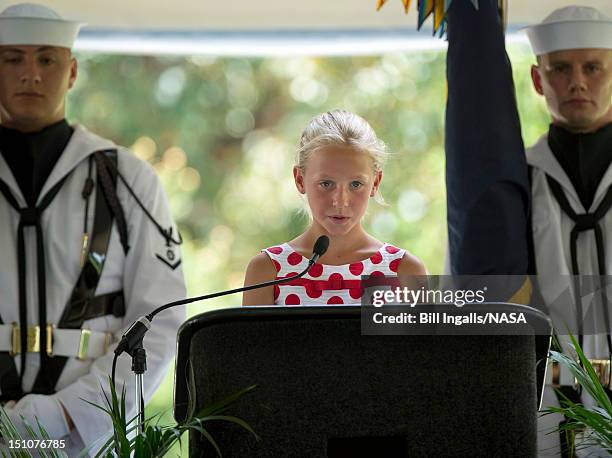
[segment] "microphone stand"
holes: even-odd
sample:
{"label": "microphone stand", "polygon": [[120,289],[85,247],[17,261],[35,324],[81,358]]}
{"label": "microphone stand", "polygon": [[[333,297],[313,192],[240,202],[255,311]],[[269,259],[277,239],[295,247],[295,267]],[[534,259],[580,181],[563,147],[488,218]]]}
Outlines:
{"label": "microphone stand", "polygon": [[136,434],[139,435],[144,432],[144,424],[145,420],[144,409],[144,392],[143,377],[146,370],[146,352],[142,344],[142,339],[137,346],[129,353],[132,358],[132,364],[131,368],[135,375],[135,403],[137,406],[137,415],[138,421],[136,427]]}
{"label": "microphone stand", "polygon": [[[176,306],[236,293],[284,283],[303,276],[307,273],[321,256],[327,251],[329,240],[327,236],[320,236],[315,243],[313,250],[313,255],[309,260],[308,265],[303,271],[296,275],[276,280],[269,281],[234,289],[176,301],[160,306],[149,314],[140,318],[132,324],[122,337],[115,350],[113,368],[119,355],[126,351],[132,358],[132,364],[131,368],[135,375],[135,404],[137,408],[137,420],[136,431],[137,435],[143,434],[145,421],[144,410],[144,400],[143,377],[146,370],[146,352],[143,346],[143,340],[144,336],[151,326],[151,322],[154,316],[167,309]],[[113,370],[112,382],[115,386],[114,374]]]}

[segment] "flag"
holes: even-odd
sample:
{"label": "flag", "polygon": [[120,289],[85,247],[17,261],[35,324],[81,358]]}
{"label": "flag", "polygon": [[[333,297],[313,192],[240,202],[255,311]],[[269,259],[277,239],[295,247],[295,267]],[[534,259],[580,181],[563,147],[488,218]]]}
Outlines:
{"label": "flag", "polygon": [[[505,51],[502,20],[499,14],[499,0],[480,0],[478,11],[467,0],[455,0],[448,12],[448,35],[447,72],[448,91],[445,133],[448,234],[452,274],[462,275],[524,275],[528,273],[529,251],[528,245],[531,235],[528,230],[528,217],[530,201],[530,188],[510,63]],[[522,284],[512,286],[518,292]]]}
{"label": "flag", "polygon": [[[437,33],[441,38],[444,34],[446,29],[446,22],[447,14],[453,0],[418,0],[417,5],[417,12],[418,16],[417,25],[419,31],[427,18],[433,14],[433,35]],[[497,0],[498,13],[505,27],[507,20],[507,0]],[[462,2],[471,2],[474,8],[479,9],[479,0],[456,0]],[[402,0],[406,15],[409,11],[411,0]],[[377,0],[377,5],[376,9],[380,10],[387,0]]]}

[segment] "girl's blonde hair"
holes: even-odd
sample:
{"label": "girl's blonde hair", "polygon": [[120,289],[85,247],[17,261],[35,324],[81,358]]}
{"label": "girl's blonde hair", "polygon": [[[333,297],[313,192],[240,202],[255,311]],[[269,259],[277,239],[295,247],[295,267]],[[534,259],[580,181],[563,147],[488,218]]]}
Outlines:
{"label": "girl's blonde hair", "polygon": [[[316,116],[311,120],[302,133],[296,155],[296,167],[304,174],[308,159],[312,153],[324,147],[333,146],[346,146],[368,155],[372,160],[374,173],[381,171],[388,155],[386,146],[382,140],[378,139],[373,129],[365,119],[349,111],[336,109]],[[384,205],[384,201],[378,190],[373,199]]]}

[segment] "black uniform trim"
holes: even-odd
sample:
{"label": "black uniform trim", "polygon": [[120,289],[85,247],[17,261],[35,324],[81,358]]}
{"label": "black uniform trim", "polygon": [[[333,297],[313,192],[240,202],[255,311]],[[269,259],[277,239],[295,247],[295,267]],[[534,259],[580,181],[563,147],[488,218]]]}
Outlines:
{"label": "black uniform trim", "polygon": [[[9,203],[20,215],[18,230],[18,240],[17,253],[19,284],[20,340],[22,352],[20,353],[21,369],[19,376],[19,384],[16,388],[14,381],[15,375],[4,374],[8,377],[6,394],[4,388],[4,383],[0,380],[0,387],[2,387],[2,397],[11,396],[7,399],[15,399],[24,393],[21,390],[22,382],[25,371],[25,364],[27,344],[27,329],[28,323],[27,319],[26,262],[24,233],[26,227],[34,226],[36,232],[38,291],[40,335],[40,342],[46,342],[47,335],[46,322],[46,282],[43,235],[40,220],[42,214],[52,201],[59,191],[65,180],[65,177],[53,187],[43,198],[38,207],[28,207],[20,208],[16,200],[5,183],[0,180],[0,191]],[[44,345],[40,345],[41,365],[42,372],[45,368],[43,355],[46,349]],[[20,391],[10,392],[7,390],[15,390],[17,387]]]}
{"label": "black uniform trim", "polygon": [[126,255],[129,250],[127,225],[124,213],[117,196],[116,191],[118,170],[117,161],[117,150],[108,150],[103,152],[101,151],[94,153],[93,157],[96,164],[98,179],[98,187],[104,197],[106,206],[110,213],[110,217],[116,219],[121,244]]}
{"label": "black uniform trim", "polygon": [[[108,202],[114,199],[118,205],[116,194],[116,174],[105,172],[113,187],[102,186],[102,180],[98,179],[98,191],[96,195],[96,206],[93,231],[87,259],[58,325],[59,328],[80,328],[85,320],[110,314],[120,317],[125,315],[125,305],[122,291],[94,297],[106,256],[115,212],[110,210]],[[43,199],[39,207],[21,209],[5,184],[0,180],[0,190],[11,206],[21,213],[18,236],[18,256],[19,264],[21,347],[25,350],[27,343],[27,309],[25,305],[25,244],[23,238],[23,227],[30,225],[36,226],[37,232],[40,333],[42,342],[46,342],[46,314],[44,256],[40,215],[53,199],[63,184],[64,179],[55,186]],[[55,387],[68,358],[64,357],[48,357],[45,347],[41,345],[40,353],[41,365],[32,389],[32,393],[49,394],[55,392]],[[13,357],[6,353],[0,353],[3,371],[0,375],[1,400],[18,399],[24,395],[21,383],[24,371],[18,376]],[[108,156],[116,165],[117,159],[116,150],[107,150],[92,154]],[[25,351],[20,354],[22,367],[25,367]],[[128,232],[123,218],[123,231]],[[113,193],[112,198],[107,196],[108,192]]]}
{"label": "black uniform trim", "polygon": [[[80,329],[86,320],[113,313],[117,316],[123,316],[125,312],[123,295],[122,291],[106,295],[96,300],[94,296],[97,287],[103,270],[112,230],[114,212],[110,209],[108,193],[112,193],[112,197],[118,202],[116,195],[116,176],[106,176],[104,171],[97,167],[97,185],[95,213],[92,235],[87,256],[83,268],[64,311],[57,325],[58,328],[67,328]],[[42,394],[51,394],[55,392],[55,387],[69,357],[49,357],[44,353],[45,371],[39,370],[31,392]],[[117,150],[112,150],[93,152],[95,162],[98,167],[100,162],[95,158],[104,155],[117,162]]]}
{"label": "black uniform trim", "polygon": [[[580,232],[591,230],[595,232],[598,265],[599,275],[603,278],[600,280],[605,281],[606,271],[606,255],[602,228],[599,222],[606,214],[612,205],[612,187],[608,188],[606,195],[594,213],[576,214],[569,203],[559,183],[550,176],[546,175],[547,181],[553,195],[562,209],[575,223],[570,234],[570,250],[574,288],[574,297],[577,310],[577,317],[579,336],[579,342],[581,346],[584,332],[581,295],[577,254],[577,241]],[[610,320],[606,287],[601,287],[600,291],[606,326],[609,355],[612,355],[612,339],[610,333]]]}

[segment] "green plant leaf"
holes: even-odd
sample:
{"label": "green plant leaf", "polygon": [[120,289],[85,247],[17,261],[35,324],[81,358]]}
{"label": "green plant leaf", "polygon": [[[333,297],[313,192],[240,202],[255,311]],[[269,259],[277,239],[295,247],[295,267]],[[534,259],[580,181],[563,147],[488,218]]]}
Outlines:
{"label": "green plant leaf", "polygon": [[206,421],[219,420],[225,421],[237,424],[249,432],[254,436],[257,441],[261,439],[257,434],[250,426],[247,422],[237,417],[233,416],[219,415],[211,416],[206,418]]}
{"label": "green plant leaf", "polygon": [[565,431],[575,433],[584,430],[583,439],[575,447],[583,448],[593,445],[598,445],[609,452],[612,452],[612,404],[593,367],[574,336],[570,335],[570,343],[578,357],[577,361],[565,354],[555,351],[550,351],[550,358],[567,368],[575,378],[580,386],[594,399],[596,405],[587,407],[581,404],[574,403],[561,392],[557,391],[560,402],[560,407],[549,407],[544,411],[544,415],[555,413],[564,415],[567,420],[558,427],[556,431]]}
{"label": "green plant leaf", "polygon": [[231,394],[223,399],[201,409],[197,413],[194,417],[202,418],[205,417],[218,414],[224,411],[230,406],[238,401],[242,397],[246,394],[256,389],[258,385],[252,385],[248,387]]}
{"label": "green plant leaf", "polygon": [[[184,432],[191,430],[199,432],[211,443],[219,456],[221,456],[221,450],[212,436],[203,425],[205,421],[225,421],[237,424],[252,434],[259,441],[259,437],[253,429],[243,420],[234,416],[222,415],[228,407],[237,402],[241,397],[255,389],[254,385],[238,391],[217,402],[203,408],[195,415],[190,415],[180,424],[162,426],[158,424],[160,413],[145,420],[144,430],[140,435],[131,436],[138,426],[138,415],[126,420],[125,386],[118,397],[116,388],[109,376],[110,395],[101,387],[106,406],[101,406],[90,401],[83,399],[84,401],[106,413],[111,419],[114,432],[113,436],[106,441],[97,452],[96,457],[106,457],[115,456],[123,458],[136,457],[163,457],[181,437]],[[193,412],[195,404],[190,402],[190,412]],[[89,447],[82,454],[93,448]]]}

